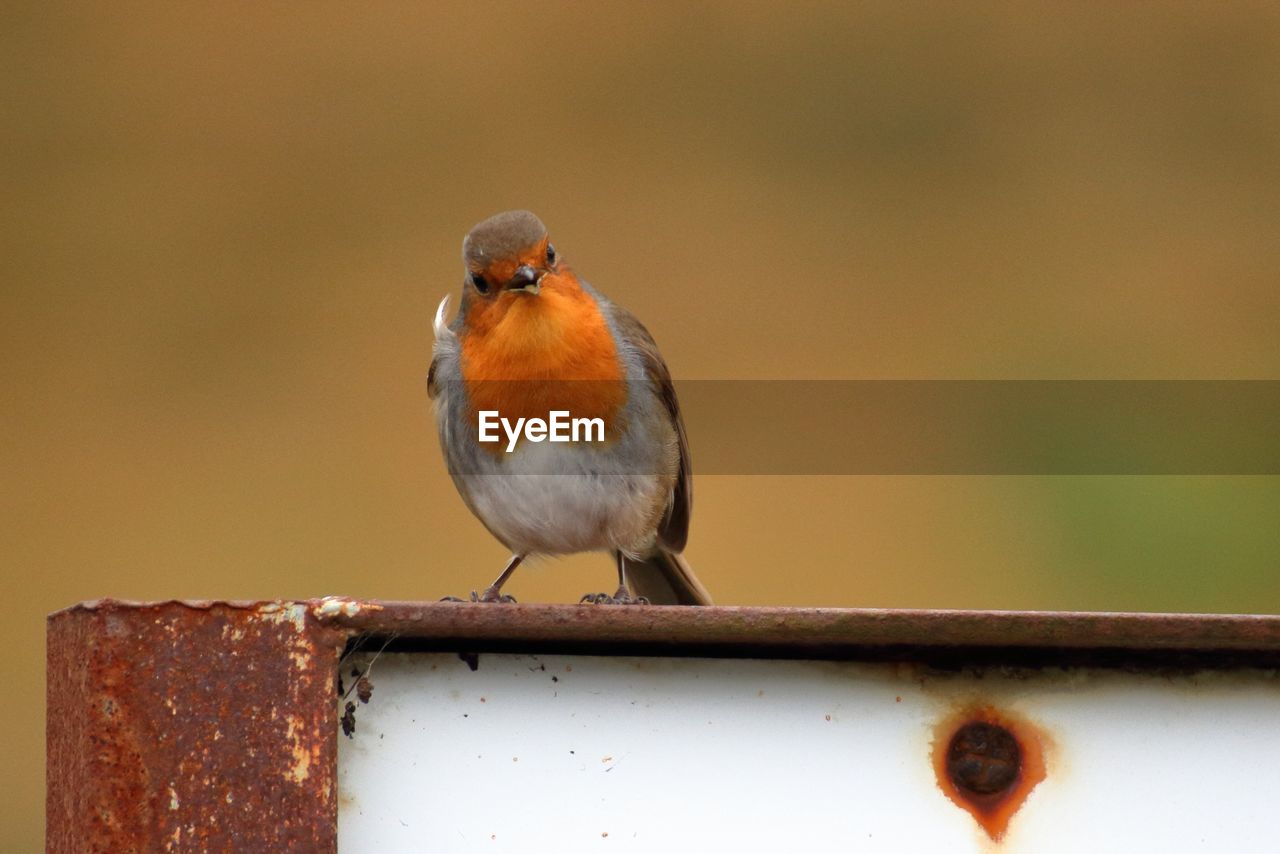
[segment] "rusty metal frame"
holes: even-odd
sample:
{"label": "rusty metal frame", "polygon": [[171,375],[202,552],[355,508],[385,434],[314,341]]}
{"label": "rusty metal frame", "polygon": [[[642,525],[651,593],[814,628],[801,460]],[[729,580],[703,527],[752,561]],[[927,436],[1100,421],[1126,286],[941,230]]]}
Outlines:
{"label": "rusty metal frame", "polygon": [[1276,666],[1280,661],[1280,616],[706,607],[702,608],[387,602],[330,598],[298,602],[88,602],[50,615],[48,626],[47,849],[56,852],[163,850],[336,850],[337,831],[337,676],[342,652],[375,640],[403,649],[433,649],[475,653],[510,650],[684,656],[908,660],[939,666],[1086,664],[1138,668]]}

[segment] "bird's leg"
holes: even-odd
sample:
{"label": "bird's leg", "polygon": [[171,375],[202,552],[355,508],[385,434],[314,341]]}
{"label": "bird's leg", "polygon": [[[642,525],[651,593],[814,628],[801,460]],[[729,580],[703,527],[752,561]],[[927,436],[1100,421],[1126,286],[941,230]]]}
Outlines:
{"label": "bird's leg", "polygon": [[513,603],[517,601],[510,595],[501,594],[501,589],[524,559],[525,554],[513,554],[505,569],[491,585],[478,595],[472,590],[471,598],[473,602],[490,603]]}
{"label": "bird's leg", "polygon": [[[524,559],[526,554],[513,554],[506,567],[496,580],[480,594],[473,590],[470,595],[470,601],[478,603],[494,603],[507,604],[516,602],[515,597],[501,593],[501,589]],[[453,597],[446,597],[443,601],[464,601]]]}
{"label": "bird's leg", "polygon": [[620,550],[616,554],[616,560],[618,575],[619,586],[613,598],[619,601],[629,601],[631,598],[626,583],[626,559],[624,554]]}
{"label": "bird's leg", "polygon": [[623,552],[619,551],[615,553],[617,563],[619,587],[612,597],[605,593],[587,594],[582,597],[580,603],[616,605],[650,604],[645,597],[635,597],[631,596],[626,583],[626,559]]}

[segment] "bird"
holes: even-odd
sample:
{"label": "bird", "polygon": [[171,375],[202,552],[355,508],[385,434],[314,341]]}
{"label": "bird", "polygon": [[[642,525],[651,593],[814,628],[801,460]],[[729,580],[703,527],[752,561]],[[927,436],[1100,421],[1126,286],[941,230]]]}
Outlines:
{"label": "bird", "polygon": [[[527,558],[599,551],[613,554],[618,583],[615,593],[589,593],[580,602],[607,605],[709,605],[713,600],[681,554],[687,543],[692,503],[692,475],[688,441],[670,373],[650,333],[639,320],[576,275],[551,242],[543,221],[527,210],[498,213],[472,227],[461,245],[464,274],[458,312],[446,323],[450,298],[441,299],[433,324],[435,342],[427,382],[445,463],[463,502],[512,556],[496,580],[481,592],[471,591],[470,602],[514,603],[501,588]],[[585,428],[554,441],[535,422],[553,420],[558,411]]]}

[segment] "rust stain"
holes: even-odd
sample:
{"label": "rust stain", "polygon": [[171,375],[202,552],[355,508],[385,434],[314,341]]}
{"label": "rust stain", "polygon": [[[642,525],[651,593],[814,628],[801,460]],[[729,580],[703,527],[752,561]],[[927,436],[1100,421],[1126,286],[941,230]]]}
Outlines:
{"label": "rust stain", "polygon": [[1043,729],[1019,715],[987,705],[968,705],[950,714],[935,726],[932,750],[932,761],[939,789],[959,807],[970,813],[992,840],[998,842],[1003,838],[1012,819],[1032,791],[1046,776],[1045,754],[1049,739]]}
{"label": "rust stain", "polygon": [[59,612],[50,618],[48,636],[48,736],[47,849],[52,852],[234,850],[332,850],[336,844],[336,732],[333,687],[338,657],[348,632],[320,623],[304,603],[126,603],[103,601]]}

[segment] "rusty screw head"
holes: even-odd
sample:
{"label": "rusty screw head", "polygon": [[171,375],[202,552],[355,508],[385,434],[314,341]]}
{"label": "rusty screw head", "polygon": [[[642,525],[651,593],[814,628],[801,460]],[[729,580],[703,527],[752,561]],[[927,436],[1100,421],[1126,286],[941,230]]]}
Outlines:
{"label": "rusty screw head", "polygon": [[990,795],[1002,792],[1011,787],[1017,779],[1021,761],[1021,749],[1014,735],[999,725],[980,721],[966,724],[957,731],[949,745],[946,762],[947,772],[953,783],[964,792],[979,795]]}

